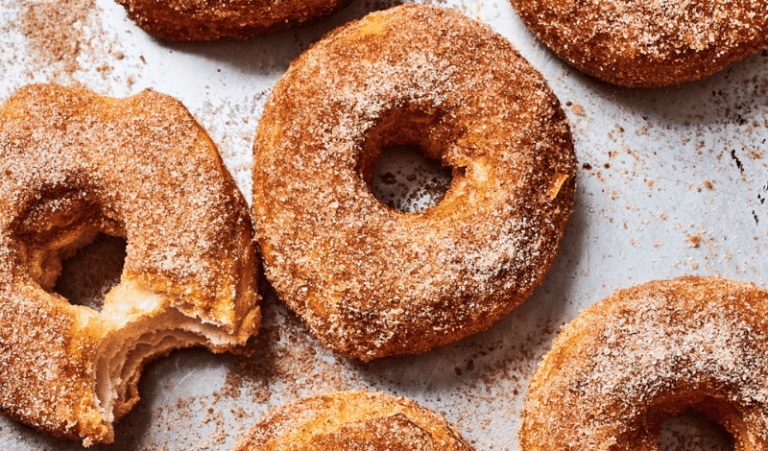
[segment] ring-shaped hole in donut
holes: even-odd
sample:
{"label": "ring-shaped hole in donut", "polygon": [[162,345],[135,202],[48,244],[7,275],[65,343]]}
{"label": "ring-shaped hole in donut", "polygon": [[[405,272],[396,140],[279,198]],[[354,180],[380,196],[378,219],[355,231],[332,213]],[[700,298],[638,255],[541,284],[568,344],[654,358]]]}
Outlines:
{"label": "ring-shaped hole in donut", "polygon": [[[66,374],[67,386],[57,393],[57,402],[64,412],[58,418],[66,418],[67,434],[82,438],[109,441],[113,438],[113,422],[126,414],[139,399],[137,384],[146,363],[175,349],[202,345],[214,350],[226,350],[243,341],[246,332],[249,336],[258,322],[258,310],[252,311],[250,319],[246,318],[240,326],[224,317],[204,320],[195,312],[184,311],[188,306],[162,289],[153,286],[129,271],[132,253],[142,254],[133,245],[115,237],[128,237],[138,218],[126,204],[123,192],[114,192],[110,183],[104,183],[95,175],[79,167],[65,167],[53,175],[42,172],[48,177],[39,185],[27,186],[19,193],[10,224],[6,224],[4,240],[13,264],[14,289],[18,287],[21,296],[31,292],[30,302],[23,307],[47,318],[57,327],[48,334],[33,329],[34,335],[46,339],[39,346],[50,345],[62,358],[43,359],[39,365],[23,369],[31,372],[47,366],[51,373],[42,372],[45,381],[53,374]],[[60,288],[65,281],[57,281],[63,272],[66,279],[70,257],[78,258],[78,250],[85,248],[86,255],[92,250],[88,244],[95,241],[95,247],[115,247],[123,255],[111,258],[115,275],[119,272],[120,283],[107,293],[98,312],[91,306],[73,305]],[[243,276],[244,295],[249,295],[250,278]],[[73,398],[79,405],[75,413],[70,410]],[[81,420],[82,429],[68,429]],[[30,393],[31,399],[36,399],[37,393]],[[35,301],[41,307],[29,306]]]}
{"label": "ring-shaped hole in donut", "polygon": [[107,292],[119,283],[125,259],[127,243],[122,237],[122,227],[115,221],[104,216],[95,199],[81,190],[63,189],[44,190],[36,202],[25,214],[21,215],[13,227],[17,242],[21,245],[26,262],[26,268],[31,278],[46,291],[66,300],[73,305],[82,305],[99,312]]}
{"label": "ring-shaped hole in donut", "polygon": [[735,447],[734,437],[718,422],[709,418],[705,414],[694,409],[690,409],[682,413],[671,417],[662,423],[660,432],[657,438],[657,443],[660,451],[733,451]]}
{"label": "ring-shaped hole in donut", "polygon": [[388,146],[383,148],[370,183],[372,192],[375,197],[389,207],[402,212],[416,212],[438,204],[443,198],[450,187],[453,175],[453,169],[442,165],[438,160],[425,157],[422,149],[417,144]]}
{"label": "ring-shaped hole in donut", "polygon": [[439,113],[426,114],[406,108],[391,110],[388,115],[367,133],[365,142],[357,168],[369,186],[373,196],[388,207],[403,213],[420,212],[428,208],[439,204],[454,184],[465,176],[465,168],[452,166],[446,156],[446,149],[449,145],[440,136],[440,131],[445,128]]}
{"label": "ring-shaped hole in donut", "polygon": [[54,287],[53,291],[63,296],[72,304],[86,306],[98,312],[101,311],[106,295],[110,290],[119,284],[125,262],[127,242],[124,238],[113,236],[99,232],[92,242],[77,250],[75,254],[62,261],[62,269]]}

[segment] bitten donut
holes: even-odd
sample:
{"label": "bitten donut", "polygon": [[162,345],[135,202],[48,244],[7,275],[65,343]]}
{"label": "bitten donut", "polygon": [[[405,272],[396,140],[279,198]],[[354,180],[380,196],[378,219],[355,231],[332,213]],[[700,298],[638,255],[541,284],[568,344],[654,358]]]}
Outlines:
{"label": "bitten donut", "polygon": [[199,41],[226,38],[244,39],[255,35],[283,30],[327,15],[347,4],[350,0],[213,0],[115,0],[124,6],[129,17],[142,29],[153,36],[173,41]]}
{"label": "bitten donut", "polygon": [[701,78],[712,74],[768,45],[768,3],[764,0],[627,1],[619,0],[591,1],[533,0],[510,0],[527,27],[560,57],[585,73],[615,84],[636,87],[652,87],[672,85]]}
{"label": "bitten donut", "polygon": [[[254,153],[253,209],[267,275],[280,298],[303,319],[324,345],[344,355],[366,361],[383,356],[419,353],[485,329],[523,301],[540,281],[552,263],[570,214],[575,184],[576,162],[569,128],[558,101],[541,76],[504,39],[489,28],[454,11],[434,7],[407,5],[368,15],[331,32],[292,63],[271,94],[259,124]],[[372,196],[369,181],[383,147],[393,144],[418,144],[428,156],[454,168],[451,186],[440,204],[415,213],[403,213],[390,208]]]}
{"label": "bitten donut", "polygon": [[[177,348],[202,345],[218,353],[243,343],[258,330],[260,318],[258,284],[260,271],[247,204],[223,164],[214,144],[183,106],[172,98],[149,91],[124,99],[105,98],[86,91],[50,85],[35,85],[19,90],[0,106],[0,334],[0,413],[56,435],[82,440],[85,445],[113,440],[113,423],[138,401],[137,385],[142,367],[149,360]],[[128,246],[120,283],[107,294],[101,311],[70,303],[53,290],[63,260],[92,240],[98,232],[125,237]]]}
{"label": "bitten donut", "polygon": [[663,420],[690,407],[700,410],[722,424],[734,437],[737,451],[768,449],[768,319],[768,291],[751,284],[715,278],[684,277],[678,279],[653,282],[619,292],[589,308],[563,329],[533,377],[523,411],[520,445],[522,451],[595,450],[658,450],[657,437]]}
{"label": "bitten donut", "polygon": [[272,410],[242,438],[238,441],[233,451],[266,451],[273,450],[290,451],[355,450],[378,451],[406,451],[419,450],[442,451],[472,451],[473,449],[445,419],[433,411],[406,399],[373,392],[343,392],[303,399]]}

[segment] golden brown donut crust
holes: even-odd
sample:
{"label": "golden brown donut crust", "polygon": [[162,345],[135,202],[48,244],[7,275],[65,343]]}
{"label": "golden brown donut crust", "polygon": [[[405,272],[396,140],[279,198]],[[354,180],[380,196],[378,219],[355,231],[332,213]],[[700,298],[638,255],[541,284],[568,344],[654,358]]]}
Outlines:
{"label": "golden brown donut crust", "polygon": [[237,443],[233,451],[321,451],[328,450],[373,451],[471,451],[474,450],[445,419],[433,411],[406,399],[373,392],[342,392],[302,399],[272,410]]}
{"label": "golden brown donut crust", "polygon": [[657,281],[620,291],[584,311],[560,333],[532,379],[524,406],[520,442],[521,451],[598,450],[659,450],[656,441],[663,420],[692,406],[718,420],[734,437],[737,451],[768,450],[768,316],[768,291],[752,284],[722,279],[690,276],[671,280]]}
{"label": "golden brown donut crust", "polygon": [[[201,344],[219,352],[245,342],[259,327],[258,260],[248,208],[209,137],[177,100],[148,90],[126,99],[105,98],[87,91],[51,85],[35,85],[19,90],[0,106],[0,334],[0,411],[25,423],[55,434],[83,440],[85,444],[113,440],[112,423],[138,400],[136,385],[144,361],[178,347]],[[101,312],[72,304],[52,290],[64,259],[89,242],[99,231],[127,238],[127,252],[120,284],[108,294]]]}
{"label": "golden brown donut crust", "polygon": [[279,31],[325,16],[347,4],[350,0],[115,0],[125,7],[129,17],[142,29],[153,36],[173,41],[200,41],[227,38],[243,39],[259,34]]}
{"label": "golden brown donut crust", "polygon": [[[449,9],[409,5],[372,14],[334,30],[299,57],[274,88],[260,121],[254,149],[253,210],[267,275],[281,299],[303,319],[324,345],[344,355],[365,360],[386,356],[419,353],[485,329],[520,304],[540,281],[551,264],[570,215],[575,184],[576,162],[570,131],[558,101],[541,76],[505,40],[488,27]],[[455,168],[452,185],[439,205],[414,213],[403,213],[389,208],[373,196],[368,183],[383,145],[418,143],[427,155]]]}
{"label": "golden brown donut crust", "polygon": [[576,0],[510,0],[524,22],[533,33],[563,59],[585,73],[615,84],[636,87],[652,87],[672,85],[708,76],[768,45],[768,3],[764,0],[695,0],[649,1],[607,0],[598,1]]}

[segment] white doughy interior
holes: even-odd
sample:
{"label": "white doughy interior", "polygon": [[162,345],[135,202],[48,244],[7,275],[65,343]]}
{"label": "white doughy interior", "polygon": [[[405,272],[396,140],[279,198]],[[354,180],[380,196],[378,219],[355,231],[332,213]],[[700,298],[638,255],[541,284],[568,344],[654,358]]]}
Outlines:
{"label": "white doughy interior", "polygon": [[145,288],[137,283],[124,281],[108,293],[99,317],[110,325],[98,347],[94,371],[94,389],[98,402],[98,410],[105,422],[110,424],[126,413],[138,400],[137,385],[141,370],[147,361],[176,349],[202,345],[215,349],[233,345],[234,338],[216,325],[204,323],[199,319],[186,316],[174,308],[168,298]]}
{"label": "white doughy interior", "polygon": [[[72,335],[83,337],[84,343],[96,345],[96,353],[88,362],[92,365],[94,404],[92,410],[109,429],[108,435],[113,436],[113,422],[128,412],[139,399],[137,386],[142,368],[148,361],[177,349],[202,345],[214,351],[222,351],[237,345],[242,337],[231,335],[233,324],[212,324],[194,316],[181,313],[185,300],[170,299],[135,280],[116,267],[122,273],[119,284],[110,289],[113,280],[104,280],[100,266],[114,264],[115,242],[99,247],[86,249],[85,254],[96,258],[71,258],[81,249],[91,243],[100,231],[117,236],[122,235],[120,227],[109,227],[110,223],[102,218],[101,222],[88,220],[88,209],[69,211],[54,208],[57,199],[45,201],[32,213],[25,226],[27,267],[32,278],[68,310],[75,319]],[[69,300],[54,291],[65,264],[71,269],[72,278],[64,277],[63,286],[79,288],[67,291],[89,293],[88,298]],[[41,232],[34,231],[32,226],[41,222],[49,224],[49,228]],[[101,299],[101,293],[109,289],[105,297]],[[92,413],[79,413],[90,417]]]}

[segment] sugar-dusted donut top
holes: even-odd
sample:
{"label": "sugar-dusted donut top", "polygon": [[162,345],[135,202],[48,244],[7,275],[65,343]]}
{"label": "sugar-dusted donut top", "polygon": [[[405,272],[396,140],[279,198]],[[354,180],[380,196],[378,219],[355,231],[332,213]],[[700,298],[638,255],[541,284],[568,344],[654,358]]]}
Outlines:
{"label": "sugar-dusted donut top", "polygon": [[579,449],[657,449],[656,440],[662,420],[689,407],[699,407],[727,427],[741,445],[736,449],[765,449],[768,444],[768,387],[764,381],[768,370],[768,291],[751,284],[715,278],[685,277],[677,279],[653,282],[617,292],[609,298],[593,305],[563,329],[533,378],[524,408],[520,440],[523,451]]}
{"label": "sugar-dusted donut top", "polygon": [[[334,30],[297,59],[273,90],[260,122],[254,149],[254,214],[268,276],[279,295],[304,320],[327,347],[366,360],[384,355],[418,353],[484,329],[526,298],[552,262],[569,216],[575,183],[576,163],[568,125],[558,102],[542,77],[517,53],[509,42],[486,26],[448,9],[410,5],[375,13]],[[439,204],[417,213],[400,213],[373,197],[368,181],[382,147],[392,144],[419,144],[426,154],[455,169],[451,187]]]}
{"label": "sugar-dusted donut top", "polygon": [[613,83],[629,86],[666,86],[697,79],[709,75],[742,58],[768,46],[768,2],[764,0],[652,0],[646,1],[612,0],[593,1],[579,0],[510,0],[526,25],[559,56],[586,73]]}

